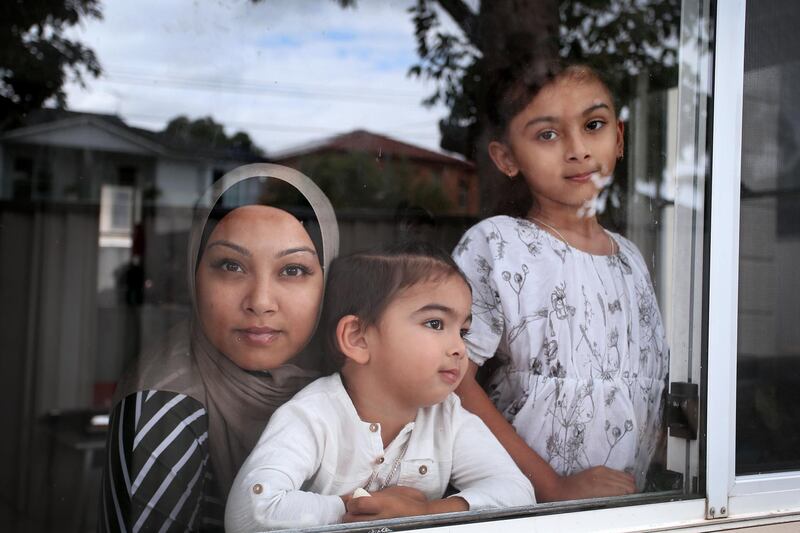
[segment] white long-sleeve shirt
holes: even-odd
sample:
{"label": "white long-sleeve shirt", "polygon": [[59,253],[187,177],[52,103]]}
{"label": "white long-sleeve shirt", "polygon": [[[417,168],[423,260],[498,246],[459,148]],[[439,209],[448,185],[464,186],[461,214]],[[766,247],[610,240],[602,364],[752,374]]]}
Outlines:
{"label": "white long-sleeve shirt", "polygon": [[229,494],[225,514],[225,529],[230,532],[312,526],[339,522],[346,511],[340,495],[349,494],[369,481],[373,473],[377,472],[368,490],[376,490],[390,473],[407,442],[407,448],[389,485],[401,485],[419,489],[430,499],[442,498],[449,482],[461,492],[452,495],[464,498],[471,510],[531,505],[535,503],[533,488],[505,450],[479,418],[463,409],[457,396],[451,393],[442,403],[419,410],[414,421],[406,425],[388,447],[383,447],[379,424],[361,421],[338,373],[315,381],[275,412],[256,446],[238,473]]}

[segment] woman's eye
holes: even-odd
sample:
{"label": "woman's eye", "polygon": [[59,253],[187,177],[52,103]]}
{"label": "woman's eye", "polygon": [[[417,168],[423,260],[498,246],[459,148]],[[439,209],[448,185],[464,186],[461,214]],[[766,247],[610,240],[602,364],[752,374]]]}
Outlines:
{"label": "woman's eye", "polygon": [[442,320],[438,319],[433,319],[425,322],[426,327],[428,327],[435,330],[442,330],[444,326],[444,322]]}
{"label": "woman's eye", "polygon": [[216,266],[224,271],[229,272],[243,273],[244,271],[243,267],[238,263],[234,261],[228,260],[223,260],[218,262]]}
{"label": "woman's eye", "polygon": [[539,140],[549,141],[554,140],[557,136],[556,132],[549,130],[547,131],[541,132],[538,136]]}
{"label": "woman's eye", "polygon": [[589,122],[588,122],[586,126],[587,131],[588,130],[598,130],[602,128],[605,124],[605,121],[599,120],[593,120]]}
{"label": "woman's eye", "polygon": [[310,270],[306,267],[301,265],[286,265],[281,272],[281,275],[288,277],[298,277],[310,274]]}

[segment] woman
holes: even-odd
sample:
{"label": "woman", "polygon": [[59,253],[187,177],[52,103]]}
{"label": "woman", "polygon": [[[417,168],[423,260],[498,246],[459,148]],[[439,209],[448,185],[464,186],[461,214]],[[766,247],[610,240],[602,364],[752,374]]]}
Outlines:
{"label": "woman", "polygon": [[[338,229],[330,203],[316,185],[297,171],[276,165],[258,164],[243,166],[223,176],[203,197],[193,223],[188,258],[188,278],[193,310],[191,321],[174,329],[164,343],[144,354],[116,390],[107,446],[108,458],[103,477],[99,529],[134,531],[209,530],[222,529],[224,502],[233,479],[275,409],[318,375],[313,364],[301,362],[298,353],[305,347],[315,329],[322,297],[325,268],[338,249]],[[303,225],[287,211],[263,205],[246,205],[226,212],[220,208],[222,195],[238,184],[249,186],[265,183],[265,179],[276,179],[294,187],[310,204],[319,225],[322,241],[321,249],[315,246]]]}

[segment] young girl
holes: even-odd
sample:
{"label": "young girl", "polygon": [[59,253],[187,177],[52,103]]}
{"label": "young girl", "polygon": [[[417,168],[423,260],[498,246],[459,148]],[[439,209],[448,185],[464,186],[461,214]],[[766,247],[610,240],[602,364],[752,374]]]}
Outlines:
{"label": "young girl", "polygon": [[[454,257],[473,287],[473,325],[467,341],[470,369],[458,392],[465,407],[483,418],[526,475],[536,479],[537,494],[541,502],[629,493],[641,488],[659,438],[661,423],[661,398],[668,366],[668,351],[656,299],[644,260],[632,242],[601,227],[595,215],[599,192],[611,180],[617,160],[623,157],[623,124],[617,118],[610,90],[595,72],[585,66],[570,66],[537,85],[524,68],[499,76],[493,90],[495,140],[488,145],[491,158],[517,192],[506,205],[506,215],[487,218],[466,232],[455,249]],[[495,356],[498,369],[487,379],[488,396],[475,380],[476,368]]]}
{"label": "young girl", "polygon": [[[533,487],[480,419],[464,410],[454,392],[467,368],[463,338],[470,325],[471,294],[468,283],[448,255],[434,248],[419,244],[399,247],[382,253],[361,253],[336,260],[331,266],[320,328],[329,350],[341,367],[341,372],[315,381],[274,414],[262,437],[236,477],[226,507],[225,525],[228,532],[297,527],[402,516],[534,504]],[[449,482],[460,492],[442,500]],[[371,497],[355,497],[357,488],[370,492]]]}

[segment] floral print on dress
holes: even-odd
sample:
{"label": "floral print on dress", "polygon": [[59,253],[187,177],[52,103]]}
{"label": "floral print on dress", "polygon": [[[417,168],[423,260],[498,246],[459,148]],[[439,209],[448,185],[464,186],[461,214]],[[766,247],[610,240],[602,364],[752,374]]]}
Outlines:
{"label": "floral print on dress", "polygon": [[598,464],[635,474],[640,489],[660,437],[662,414],[661,399],[665,384],[669,357],[660,313],[645,262],[635,245],[617,234],[611,234],[618,246],[618,253],[608,256],[595,256],[573,248],[527,220],[501,216],[484,220],[466,232],[454,251],[454,258],[469,279],[473,289],[473,324],[466,340],[470,358],[479,364],[494,356],[502,363],[486,384],[489,396],[526,442],[564,476]]}

